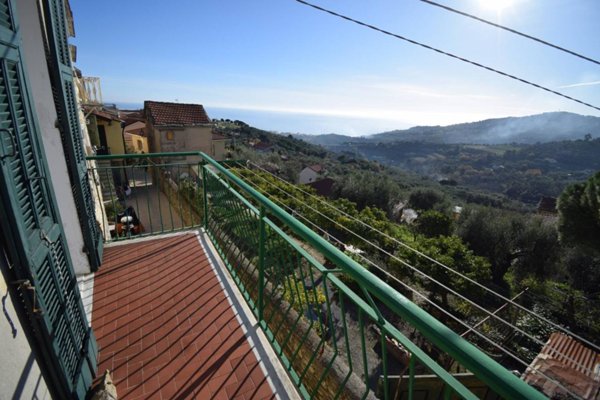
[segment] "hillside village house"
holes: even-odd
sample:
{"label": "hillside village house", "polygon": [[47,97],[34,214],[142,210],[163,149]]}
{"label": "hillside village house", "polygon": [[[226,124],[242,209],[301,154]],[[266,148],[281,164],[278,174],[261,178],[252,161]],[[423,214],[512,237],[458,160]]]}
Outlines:
{"label": "hillside village house", "polygon": [[122,121],[115,111],[105,109],[101,107],[94,106],[83,108],[87,115],[86,122],[92,146],[95,146],[97,154],[122,154],[126,153],[126,148],[123,134]]}
{"label": "hillside village house", "polygon": [[301,184],[305,184],[309,183],[314,182],[323,174],[324,168],[319,164],[306,167],[299,173],[299,177],[298,182]]}
{"label": "hillside village house", "polygon": [[224,159],[226,138],[222,136],[213,134],[213,125],[203,106],[199,104],[191,104],[149,101],[144,101],[144,112],[146,117],[150,151],[154,153],[167,152],[201,151],[219,161]]}
{"label": "hillside village house", "polygon": [[127,152],[138,153],[150,153],[149,148],[145,130],[147,125],[142,121],[137,121],[124,127],[124,139]]}

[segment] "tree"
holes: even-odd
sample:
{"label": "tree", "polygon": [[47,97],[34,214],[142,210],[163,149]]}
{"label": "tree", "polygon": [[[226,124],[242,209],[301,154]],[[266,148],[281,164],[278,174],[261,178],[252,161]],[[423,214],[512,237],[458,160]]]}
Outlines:
{"label": "tree", "polygon": [[586,182],[574,184],[566,188],[560,196],[558,201],[559,221],[558,228],[561,242],[566,245],[575,245],[583,248],[589,252],[600,252],[600,172],[597,172],[594,176],[590,177]]}
{"label": "tree", "polygon": [[419,216],[416,222],[416,231],[428,237],[445,236],[449,236],[452,231],[452,221],[450,217],[436,210],[427,210]]}
{"label": "tree", "polygon": [[466,211],[461,219],[461,223],[458,229],[458,234],[469,246],[477,255],[485,257],[491,262],[491,270],[494,283],[500,286],[505,286],[504,276],[510,267],[511,263],[515,256],[513,254],[513,240],[516,234],[522,227],[522,222],[515,218],[511,218],[507,214],[500,211],[489,208],[479,208]]}
{"label": "tree", "polygon": [[[484,285],[488,283],[491,277],[490,272],[490,265],[485,258],[474,255],[458,236],[439,236],[439,237],[419,240],[416,244],[418,250],[447,266]],[[471,299],[480,298],[484,295],[483,290],[459,276],[415,253],[411,252],[405,256],[402,250],[398,254],[403,258],[406,258],[411,265],[445,285]],[[415,275],[420,282],[430,293],[432,298],[438,297],[446,309],[448,305],[448,291],[436,283],[419,275]]]}
{"label": "tree", "polygon": [[541,281],[549,278],[553,279],[557,277],[558,273],[560,249],[558,239],[558,233],[555,224],[549,222],[538,216],[534,216],[527,219],[525,224],[519,235],[514,238],[514,255],[517,257],[513,263],[512,269],[517,280],[521,280],[528,276],[532,276]]}
{"label": "tree", "polygon": [[413,208],[420,210],[429,210],[434,209],[434,207],[442,205],[445,201],[445,197],[444,194],[436,190],[430,189],[418,189],[411,192],[409,198],[409,205]]}

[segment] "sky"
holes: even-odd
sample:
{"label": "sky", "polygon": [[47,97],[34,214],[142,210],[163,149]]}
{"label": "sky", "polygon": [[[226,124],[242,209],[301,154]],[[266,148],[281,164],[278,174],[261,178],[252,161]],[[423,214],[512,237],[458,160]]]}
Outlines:
{"label": "sky", "polygon": [[[548,93],[318,11],[292,0],[174,0],[170,1],[142,0],[69,0],[74,16],[76,36],[70,40],[77,46],[77,66],[85,76],[100,76],[104,101],[126,106],[141,106],[145,100],[203,103],[211,118],[239,119],[259,128],[275,131],[313,134],[336,133],[357,136],[421,125],[443,125],[509,116],[521,116],[554,111],[567,111],[600,117],[600,112]],[[526,79],[600,107],[600,65],[592,63],[416,0],[312,0],[315,4],[393,32]],[[436,0],[441,3],[540,38],[597,60],[600,56],[600,0]]]}

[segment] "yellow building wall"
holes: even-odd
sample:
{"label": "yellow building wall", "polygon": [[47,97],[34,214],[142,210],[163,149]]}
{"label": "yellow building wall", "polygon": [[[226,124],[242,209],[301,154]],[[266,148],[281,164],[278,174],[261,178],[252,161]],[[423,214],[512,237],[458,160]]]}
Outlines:
{"label": "yellow building wall", "polygon": [[147,138],[142,136],[130,133],[125,133],[124,135],[126,146],[134,153],[150,153]]}
{"label": "yellow building wall", "polygon": [[122,129],[118,121],[111,121],[110,125],[108,121],[97,118],[97,124],[100,126],[104,126],[108,146],[110,150],[111,154],[126,154],[125,150],[122,133]]}
{"label": "yellow building wall", "polygon": [[[224,160],[226,152],[225,149],[226,140],[222,140],[212,141],[212,125],[206,126],[182,127],[175,127],[171,128],[163,127],[158,128],[152,127],[153,144],[150,152],[172,152],[201,151],[218,160]],[[187,157],[188,161],[198,161],[196,157]],[[168,138],[168,132],[172,132],[172,139]]]}

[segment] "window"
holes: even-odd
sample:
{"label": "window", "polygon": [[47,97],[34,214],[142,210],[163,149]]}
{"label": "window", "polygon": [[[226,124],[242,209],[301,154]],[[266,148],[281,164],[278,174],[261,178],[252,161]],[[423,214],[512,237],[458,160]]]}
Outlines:
{"label": "window", "polygon": [[167,131],[166,134],[166,139],[170,141],[173,141],[174,139],[174,132],[172,131]]}
{"label": "window", "polygon": [[141,140],[137,140],[137,146],[138,150],[143,150],[143,142]]}

